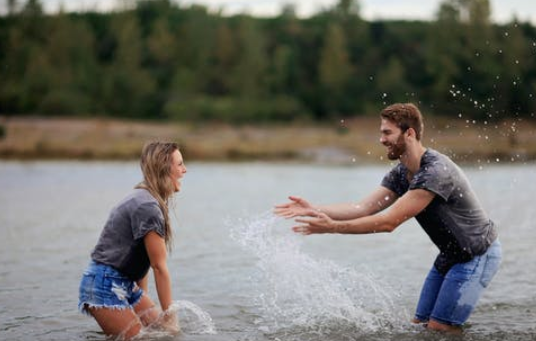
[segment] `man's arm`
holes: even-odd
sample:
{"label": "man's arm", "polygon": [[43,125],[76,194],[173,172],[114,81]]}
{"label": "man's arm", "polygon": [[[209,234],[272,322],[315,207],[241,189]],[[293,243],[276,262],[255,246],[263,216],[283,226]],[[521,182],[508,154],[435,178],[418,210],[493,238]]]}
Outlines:
{"label": "man's arm", "polygon": [[397,200],[387,212],[355,219],[347,220],[335,220],[324,213],[319,213],[316,218],[300,219],[295,220],[303,225],[294,226],[293,230],[298,233],[304,234],[327,233],[362,234],[382,232],[391,232],[402,223],[416,215],[428,206],[433,199],[435,194],[426,190],[420,189],[411,190]]}
{"label": "man's arm", "polygon": [[294,196],[288,197],[291,201],[285,204],[276,205],[275,210],[275,214],[286,218],[290,218],[298,216],[308,216],[315,217],[320,213],[324,213],[333,219],[340,220],[348,220],[374,214],[388,207],[397,199],[397,195],[390,190],[384,187],[379,187],[366,198],[357,203],[345,203],[317,206],[311,204],[306,200],[302,198]]}
{"label": "man's arm", "polygon": [[348,220],[355,219],[375,214],[383,210],[393,204],[398,197],[395,193],[383,186],[378,188],[366,197],[357,203],[348,203],[318,206],[317,210],[328,215],[331,219],[338,220]]}

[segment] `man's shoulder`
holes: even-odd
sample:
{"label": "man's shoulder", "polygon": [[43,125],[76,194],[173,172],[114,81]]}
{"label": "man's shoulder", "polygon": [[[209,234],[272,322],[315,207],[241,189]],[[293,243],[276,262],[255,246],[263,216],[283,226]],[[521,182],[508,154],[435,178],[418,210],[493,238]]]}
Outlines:
{"label": "man's shoulder", "polygon": [[421,161],[421,168],[432,170],[436,170],[440,171],[443,170],[447,170],[456,165],[448,156],[433,149],[427,149]]}

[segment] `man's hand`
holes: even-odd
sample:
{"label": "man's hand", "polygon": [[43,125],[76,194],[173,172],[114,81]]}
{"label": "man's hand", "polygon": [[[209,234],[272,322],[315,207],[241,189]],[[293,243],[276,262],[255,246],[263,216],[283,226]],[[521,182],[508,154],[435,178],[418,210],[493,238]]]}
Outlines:
{"label": "man's hand", "polygon": [[274,211],[276,215],[286,218],[290,218],[298,216],[318,216],[318,211],[307,201],[299,197],[291,196],[289,198],[291,202],[284,204],[276,205]]}
{"label": "man's hand", "polygon": [[313,218],[299,219],[294,220],[303,225],[294,226],[292,231],[305,235],[313,234],[332,233],[337,233],[336,222],[324,213],[319,213],[317,212]]}

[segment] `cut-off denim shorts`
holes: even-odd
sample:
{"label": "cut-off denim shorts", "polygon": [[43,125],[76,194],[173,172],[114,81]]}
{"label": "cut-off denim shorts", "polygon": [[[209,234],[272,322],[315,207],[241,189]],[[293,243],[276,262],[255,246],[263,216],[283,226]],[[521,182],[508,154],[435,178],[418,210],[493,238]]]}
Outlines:
{"label": "cut-off denim shorts", "polygon": [[474,257],[471,261],[454,265],[445,275],[440,274],[433,266],[425,281],[416,310],[415,316],[419,321],[426,322],[431,319],[441,323],[456,326],[460,326],[466,322],[477,303],[482,293],[498,270],[502,257],[501,243],[497,239],[483,255]]}
{"label": "cut-off denim shorts", "polygon": [[101,308],[124,309],[133,308],[140,300],[144,292],[136,283],[125,276],[112,267],[107,265],[91,261],[89,265],[83,274],[80,284],[78,309],[83,313],[88,314],[88,308]]}

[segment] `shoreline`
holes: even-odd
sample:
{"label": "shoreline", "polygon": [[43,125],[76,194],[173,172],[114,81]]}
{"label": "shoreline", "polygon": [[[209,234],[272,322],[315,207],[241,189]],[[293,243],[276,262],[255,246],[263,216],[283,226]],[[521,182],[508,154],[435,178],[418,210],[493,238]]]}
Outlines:
{"label": "shoreline", "polygon": [[[198,161],[238,162],[243,161],[302,162],[349,164],[362,162],[371,163],[385,163],[384,148],[379,142],[379,121],[377,117],[362,117],[343,120],[334,124],[304,123],[257,125],[234,125],[219,123],[191,123],[136,121],[102,118],[51,118],[22,116],[24,117],[0,117],[0,124],[3,128],[4,136],[0,138],[0,160],[137,160],[142,147],[146,141],[158,139],[177,141],[187,160]],[[426,120],[423,144],[446,154],[458,162],[485,164],[501,162],[515,163],[536,161],[536,122],[507,120],[501,122],[480,124],[473,121],[455,120],[433,117]]]}

